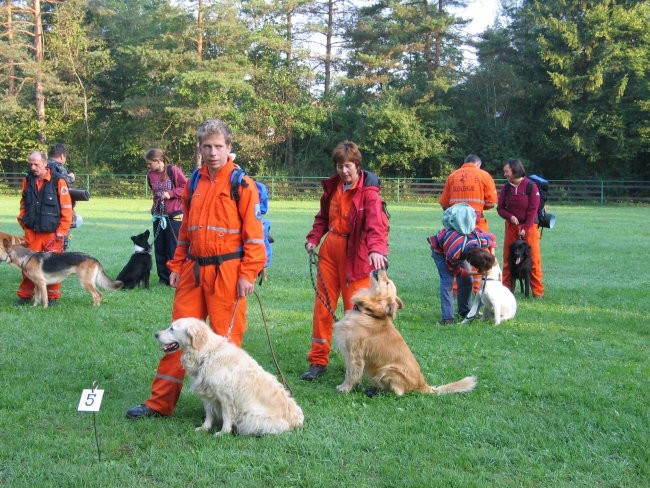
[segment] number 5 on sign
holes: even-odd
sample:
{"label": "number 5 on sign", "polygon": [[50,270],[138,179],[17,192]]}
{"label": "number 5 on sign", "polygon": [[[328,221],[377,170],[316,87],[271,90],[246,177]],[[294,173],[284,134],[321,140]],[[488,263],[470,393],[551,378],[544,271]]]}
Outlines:
{"label": "number 5 on sign", "polygon": [[99,412],[103,396],[104,390],[94,389],[84,389],[82,393],[78,407],[78,411],[93,412]]}

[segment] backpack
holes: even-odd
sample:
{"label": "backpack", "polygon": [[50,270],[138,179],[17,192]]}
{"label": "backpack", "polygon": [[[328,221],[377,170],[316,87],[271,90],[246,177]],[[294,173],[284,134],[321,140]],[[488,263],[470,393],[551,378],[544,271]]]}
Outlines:
{"label": "backpack", "polygon": [[[239,190],[240,186],[248,187],[248,183],[244,180],[244,176],[248,173],[242,168],[236,165],[230,177],[231,189],[230,196],[237,204],[239,201]],[[271,245],[274,241],[270,234],[271,222],[268,218],[261,218],[262,222],[264,234],[264,241],[267,257],[265,268],[271,264],[273,254],[273,250]],[[265,215],[268,211],[268,205],[269,195],[267,186],[263,183],[257,180],[253,179],[256,185],[258,191],[260,203],[260,214]],[[192,173],[188,182],[188,187],[187,206],[189,207],[192,195],[198,184],[200,169],[196,168]]]}
{"label": "backpack", "polygon": [[[537,175],[530,175],[523,195],[530,195],[532,191],[532,186],[534,182],[537,185],[539,193],[540,199],[538,211],[535,221],[540,227],[552,229],[554,227],[556,218],[553,214],[546,212],[545,205],[548,197],[549,181]],[[506,183],[505,192],[505,197],[508,198],[510,190],[510,185]]]}

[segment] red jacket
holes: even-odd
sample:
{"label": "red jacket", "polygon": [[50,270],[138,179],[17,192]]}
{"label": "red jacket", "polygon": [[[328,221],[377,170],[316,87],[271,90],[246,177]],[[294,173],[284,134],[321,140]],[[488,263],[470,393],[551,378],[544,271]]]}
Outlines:
{"label": "red jacket", "polygon": [[[389,227],[388,216],[384,208],[384,203],[379,194],[379,178],[373,173],[361,170],[359,183],[355,189],[350,215],[350,233],[347,244],[345,270],[346,268],[346,279],[351,282],[366,278],[372,270],[369,260],[369,253],[374,252],[387,256]],[[324,190],[320,203],[320,209],[315,217],[312,229],[308,234],[306,240],[317,246],[329,228],[329,211],[331,198],[341,180],[337,174],[321,181]]]}

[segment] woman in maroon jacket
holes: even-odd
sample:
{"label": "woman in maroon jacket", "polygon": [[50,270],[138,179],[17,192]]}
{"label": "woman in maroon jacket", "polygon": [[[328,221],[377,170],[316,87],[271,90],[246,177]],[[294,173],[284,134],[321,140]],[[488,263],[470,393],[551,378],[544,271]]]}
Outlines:
{"label": "woman in maroon jacket", "polygon": [[509,266],[510,245],[521,237],[531,246],[531,286],[534,297],[538,299],[543,298],[544,290],[541,257],[540,234],[539,227],[535,221],[540,201],[539,190],[535,183],[531,182],[531,192],[526,191],[530,180],[525,175],[523,164],[517,159],[512,159],[505,162],[503,168],[504,177],[508,180],[501,189],[498,201],[497,211],[500,216],[505,219],[505,233],[503,253],[503,264],[502,281],[504,285],[509,288],[511,284],[511,276]]}
{"label": "woman in maroon jacket", "polygon": [[167,261],[172,260],[176,249],[178,236],[183,217],[182,202],[182,196],[187,180],[182,170],[176,166],[172,165],[163,151],[158,148],[150,148],[145,155],[145,160],[148,166],[147,179],[153,194],[153,203],[151,211],[153,218],[155,259],[160,284],[169,285],[170,272],[167,266]]}
{"label": "woman in maroon jacket", "polygon": [[389,225],[384,203],[379,194],[380,188],[379,178],[375,174],[361,169],[362,157],[357,145],[349,141],[343,141],[333,150],[332,159],[336,174],[320,182],[324,189],[320,204],[320,209],[306,238],[305,248],[310,254],[323,241],[319,250],[317,292],[314,304],[313,329],[311,349],[307,356],[310,366],[302,378],[311,381],[323,375],[326,371],[329,360],[334,318],[331,311],[336,310],[338,299],[342,294],[344,310],[352,309],[351,297],[358,290],[370,286],[370,271],[387,267]]}

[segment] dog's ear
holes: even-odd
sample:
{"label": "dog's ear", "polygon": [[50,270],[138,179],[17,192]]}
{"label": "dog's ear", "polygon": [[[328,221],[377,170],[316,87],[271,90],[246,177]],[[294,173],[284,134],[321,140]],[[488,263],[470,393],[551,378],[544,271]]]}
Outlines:
{"label": "dog's ear", "polygon": [[9,239],[4,238],[3,240],[3,244],[4,248],[8,250],[11,246],[13,243],[8,240]]}
{"label": "dog's ear", "polygon": [[186,330],[187,335],[190,339],[190,344],[193,349],[199,350],[207,343],[208,339],[208,328],[200,324],[194,324],[189,326]]}

